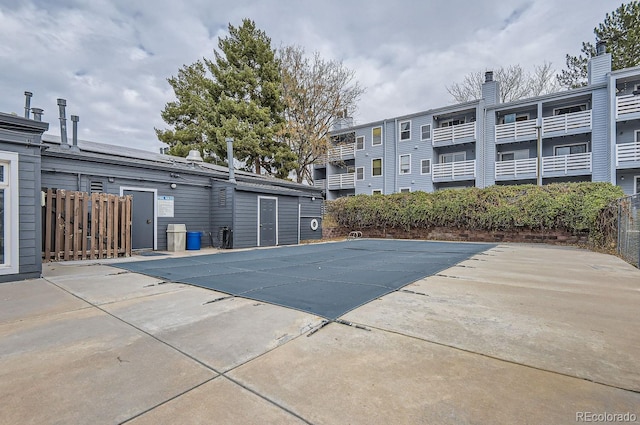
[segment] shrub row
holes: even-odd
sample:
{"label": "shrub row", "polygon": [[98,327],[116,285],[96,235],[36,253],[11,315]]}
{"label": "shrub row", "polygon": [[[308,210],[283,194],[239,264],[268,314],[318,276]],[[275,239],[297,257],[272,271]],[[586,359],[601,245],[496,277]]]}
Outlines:
{"label": "shrub row", "polygon": [[616,210],[613,206],[614,201],[624,195],[620,187],[605,183],[553,183],[540,187],[535,185],[493,186],[483,189],[476,188],[443,190],[432,193],[421,192],[401,193],[390,195],[359,195],[327,202],[327,210],[331,219],[339,226],[352,229],[361,229],[370,227],[389,228],[436,227],[450,227],[473,230],[494,230],[511,231],[521,229],[540,230],[563,230],[571,233],[588,232],[590,241],[595,247],[602,248],[610,242],[612,225],[616,217]]}

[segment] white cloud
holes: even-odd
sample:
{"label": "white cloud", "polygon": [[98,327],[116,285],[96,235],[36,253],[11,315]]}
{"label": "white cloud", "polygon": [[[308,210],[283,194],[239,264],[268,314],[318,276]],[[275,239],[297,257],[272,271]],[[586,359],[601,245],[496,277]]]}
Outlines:
{"label": "white cloud", "polygon": [[152,3],[132,0],[93,0],[89,2],[73,0],[26,0],[19,2],[0,0],[0,61],[2,68],[0,83],[0,112],[22,112],[22,92],[27,89],[35,94],[31,105],[46,109],[44,118],[51,124],[50,133],[58,134],[56,97],[68,99],[68,114],[80,115],[79,133],[83,138],[155,150],[159,145],[153,127],[165,128],[159,113],[174,96],[166,80],[181,67],[204,57],[211,57],[219,37],[226,36],[227,24],[240,25],[242,18],[249,18],[272,39],[272,45],[295,44],[303,46],[309,53],[319,51],[324,58],[341,60],[356,73],[357,79],[366,90],[355,118],[360,124],[452,103],[445,86],[461,79],[469,72],[520,63],[527,68],[550,60],[557,69],[563,68],[565,53],[578,53],[582,41],[592,41],[594,27],[619,5],[619,1],[607,0],[597,2],[541,0],[416,2],[412,0],[355,2],[328,0],[323,2],[285,1],[157,0]]}

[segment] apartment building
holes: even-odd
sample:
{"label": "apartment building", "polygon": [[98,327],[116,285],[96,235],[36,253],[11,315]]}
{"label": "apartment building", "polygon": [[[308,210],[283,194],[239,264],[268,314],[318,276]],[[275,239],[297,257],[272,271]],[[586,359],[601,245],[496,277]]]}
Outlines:
{"label": "apartment building", "polygon": [[504,103],[499,102],[499,81],[494,81],[492,72],[487,72],[482,89],[482,99],[355,126],[343,118],[331,133],[333,147],[322,161],[314,165],[314,186],[323,189],[327,200],[357,194],[383,194],[418,191],[430,192],[444,188],[485,187],[496,184],[528,184],[579,181],[609,182],[621,186],[627,194],[639,193],[640,189],[640,66],[611,72],[611,56],[599,44],[599,54],[588,62],[588,85],[582,88]]}

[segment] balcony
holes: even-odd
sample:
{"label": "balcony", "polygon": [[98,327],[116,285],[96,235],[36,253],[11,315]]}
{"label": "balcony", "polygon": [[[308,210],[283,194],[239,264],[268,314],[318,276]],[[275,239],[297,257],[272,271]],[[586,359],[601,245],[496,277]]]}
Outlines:
{"label": "balcony", "polygon": [[542,118],[542,137],[552,137],[570,134],[576,134],[590,132],[592,128],[592,113],[591,109],[586,111],[582,111],[549,117]]}
{"label": "balcony", "polygon": [[330,162],[335,162],[347,160],[355,158],[355,144],[351,143],[353,144],[348,144],[340,145],[330,148],[327,154],[328,160]]}
{"label": "balcony", "polygon": [[468,161],[462,161],[447,163],[433,164],[432,176],[433,182],[439,182],[463,180],[471,180],[476,178],[476,160],[470,160]]}
{"label": "balcony", "polygon": [[432,143],[434,147],[473,142],[476,140],[476,123],[473,122],[446,127],[436,128],[434,129],[433,134]]}
{"label": "balcony", "polygon": [[327,180],[328,184],[328,190],[355,189],[355,173],[345,173],[343,174],[338,174],[329,176]]}
{"label": "balcony", "polygon": [[495,166],[495,176],[496,180],[532,179],[537,177],[537,158],[532,158],[528,159],[523,159],[504,161],[497,162]]}
{"label": "balcony", "polygon": [[621,144],[616,145],[616,167],[623,168],[636,168],[640,167],[640,142]]}
{"label": "balcony", "polygon": [[616,97],[616,120],[635,119],[640,119],[640,95],[635,95],[628,95],[620,96]]}
{"label": "balcony", "polygon": [[505,124],[495,125],[495,133],[496,143],[508,143],[512,142],[533,140],[537,139],[537,129],[536,131],[537,122],[536,118],[531,120],[519,121]]}
{"label": "balcony", "polygon": [[326,188],[326,179],[315,179],[313,183],[313,186],[316,188],[325,190]]}
{"label": "balcony", "polygon": [[543,177],[556,177],[572,175],[582,175],[591,173],[592,169],[592,152],[587,153],[573,154],[556,156],[542,157]]}

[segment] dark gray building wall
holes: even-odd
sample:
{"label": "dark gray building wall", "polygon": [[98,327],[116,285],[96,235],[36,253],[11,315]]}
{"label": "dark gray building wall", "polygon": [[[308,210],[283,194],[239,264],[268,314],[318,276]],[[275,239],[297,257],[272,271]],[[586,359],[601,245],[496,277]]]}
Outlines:
{"label": "dark gray building wall", "polygon": [[[309,240],[318,240],[322,238],[322,199],[316,198],[315,199],[307,197],[299,197],[300,211],[300,241]],[[318,223],[318,228],[314,231],[311,227],[311,222],[314,218]]]}
{"label": "dark gray building wall", "polygon": [[[19,280],[40,277],[42,268],[42,255],[40,242],[42,237],[41,222],[40,173],[40,134],[47,129],[48,124],[11,116],[7,117],[0,117],[0,151],[10,152],[18,154],[18,193],[17,197],[18,207],[18,217],[12,217],[11,227],[17,220],[18,236],[18,258],[13,260],[18,261],[18,273],[0,275],[0,282]],[[8,248],[12,240],[5,240]],[[2,128],[6,125],[9,130]]]}
{"label": "dark gray building wall", "polygon": [[244,248],[257,246],[257,200],[258,194],[251,192],[235,191],[233,199],[234,203],[233,226],[233,248]]}
{"label": "dark gray building wall", "polygon": [[278,245],[290,245],[298,243],[298,220],[299,214],[298,197],[288,196],[278,196]]}
{"label": "dark gray building wall", "polygon": [[[245,191],[237,189],[234,196],[233,233],[233,248],[240,248],[253,247],[257,245],[258,213],[258,197],[263,196],[277,198],[278,230],[278,245],[289,245],[298,243],[299,221],[299,196],[292,196],[268,194],[262,194],[255,192]],[[314,207],[306,206],[308,211],[315,211]],[[322,205],[319,196],[315,202],[319,205]]]}
{"label": "dark gray building wall", "polygon": [[212,202],[210,208],[212,212],[211,233],[215,247],[221,246],[222,241],[221,228],[227,227],[233,230],[233,223],[234,187],[235,185],[228,182],[213,181],[211,190]]}
{"label": "dark gray building wall", "polygon": [[[51,188],[91,192],[91,183],[102,183],[102,192],[119,195],[121,188],[132,188],[155,189],[158,196],[174,196],[174,217],[157,217],[157,250],[167,250],[166,230],[168,224],[185,224],[188,231],[196,231],[205,232],[201,242],[204,247],[210,246],[209,231],[210,233],[213,212],[211,208],[212,202],[211,184],[208,177],[188,174],[179,171],[180,178],[171,178],[170,172],[131,165],[124,165],[105,163],[87,159],[44,155],[42,161],[42,188]],[[171,189],[171,183],[175,183],[177,188]]]}
{"label": "dark gray building wall", "polygon": [[41,247],[42,229],[42,212],[40,192],[40,152],[38,147],[28,147],[19,152],[19,209],[20,231],[19,259],[20,265],[19,270],[22,277],[39,277],[42,270],[42,251]]}

